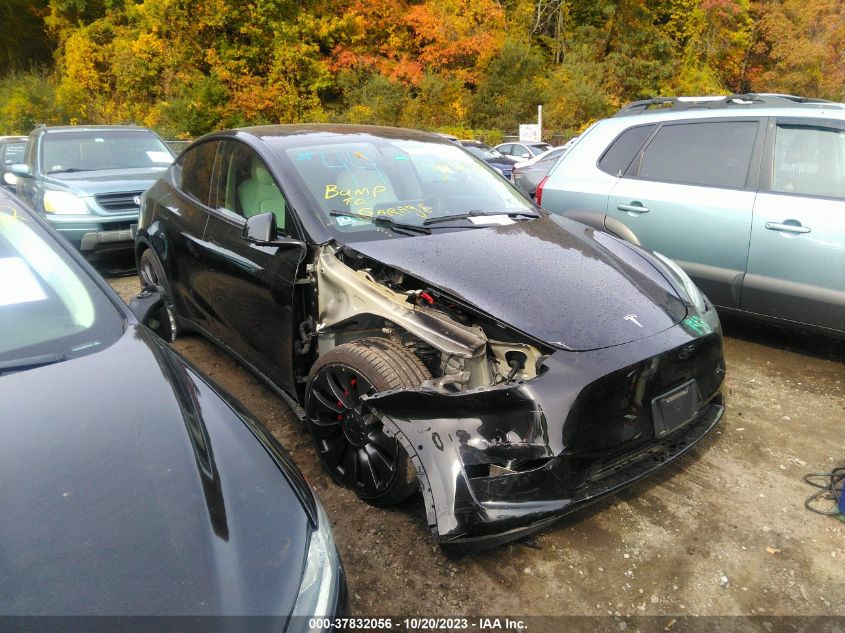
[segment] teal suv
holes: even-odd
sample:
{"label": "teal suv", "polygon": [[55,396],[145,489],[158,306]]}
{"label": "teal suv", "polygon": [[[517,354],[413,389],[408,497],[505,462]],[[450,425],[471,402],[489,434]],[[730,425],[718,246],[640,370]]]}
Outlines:
{"label": "teal suv", "polygon": [[766,319],[787,326],[845,337],[845,105],[787,95],[754,94],[727,97],[661,98],[631,103],[610,119],[599,121],[586,131],[540,185],[536,198],[544,208],[605,230],[675,260],[722,311]]}
{"label": "teal suv", "polygon": [[132,226],[137,225],[142,195],[173,162],[173,153],[152,130],[135,126],[71,126],[49,127],[40,125],[29,134],[22,162],[11,166],[17,195],[41,215],[66,239],[86,255],[116,250],[131,249],[133,244]]}

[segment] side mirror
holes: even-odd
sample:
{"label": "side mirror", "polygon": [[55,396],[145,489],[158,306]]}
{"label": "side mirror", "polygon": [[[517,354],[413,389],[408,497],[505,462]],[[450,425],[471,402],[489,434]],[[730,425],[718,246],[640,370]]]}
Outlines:
{"label": "side mirror", "polygon": [[248,218],[242,232],[242,236],[245,240],[259,244],[263,244],[267,245],[275,242],[277,233],[276,220],[274,214],[268,212],[252,216]]}
{"label": "side mirror", "polygon": [[28,178],[33,177],[27,164],[19,163],[11,165],[10,169],[11,173],[16,176],[24,178]]}

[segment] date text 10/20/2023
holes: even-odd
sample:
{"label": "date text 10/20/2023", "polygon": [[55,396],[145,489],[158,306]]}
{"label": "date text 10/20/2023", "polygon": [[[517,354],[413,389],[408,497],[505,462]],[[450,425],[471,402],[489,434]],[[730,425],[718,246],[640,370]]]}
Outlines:
{"label": "date text 10/20/2023", "polygon": [[328,629],[374,631],[394,629],[408,631],[451,631],[464,630],[487,631],[527,631],[526,623],[522,620],[506,617],[452,618],[442,617],[381,618],[350,617],[352,618],[309,618],[309,629]]}

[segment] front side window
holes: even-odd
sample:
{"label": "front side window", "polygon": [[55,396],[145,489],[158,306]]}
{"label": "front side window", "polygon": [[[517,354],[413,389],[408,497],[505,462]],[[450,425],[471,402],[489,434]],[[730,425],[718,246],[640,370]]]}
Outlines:
{"label": "front side window", "polygon": [[205,206],[211,206],[210,195],[211,180],[219,141],[208,141],[187,150],[181,154],[171,171],[173,184],[179,189]]}
{"label": "front side window", "polygon": [[159,138],[147,130],[107,130],[91,131],[76,130],[65,132],[49,132],[43,136],[42,161],[43,171],[48,174],[121,169],[141,169],[162,170],[172,163],[173,159],[172,153]]}
{"label": "front side window", "polygon": [[274,214],[278,231],[284,232],[286,209],[285,199],[273,178],[268,167],[255,151],[243,143],[235,141],[224,141],[221,147],[215,179],[216,187],[216,203],[218,210],[245,218],[269,212]]}
{"label": "front side window", "polygon": [[845,130],[834,128],[809,125],[779,123],[776,130],[772,179],[772,191],[776,192],[845,199]]}
{"label": "front side window", "polygon": [[123,317],[99,288],[31,217],[12,204],[0,201],[0,333],[0,363],[7,367],[20,363],[20,369],[26,368],[28,362],[52,356],[54,362],[84,355],[101,350],[116,341],[123,334]]}
{"label": "front side window", "polygon": [[642,157],[638,175],[644,179],[672,183],[740,189],[746,185],[753,150],[759,125],[757,121],[718,121],[664,125],[646,147]]}

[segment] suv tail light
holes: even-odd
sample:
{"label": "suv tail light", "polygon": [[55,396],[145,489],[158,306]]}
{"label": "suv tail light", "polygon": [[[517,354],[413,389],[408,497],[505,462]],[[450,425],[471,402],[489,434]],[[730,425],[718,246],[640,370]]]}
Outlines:
{"label": "suv tail light", "polygon": [[535,194],[535,201],[538,206],[542,206],[542,190],[549,177],[547,174],[540,182],[537,187]]}

